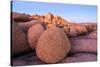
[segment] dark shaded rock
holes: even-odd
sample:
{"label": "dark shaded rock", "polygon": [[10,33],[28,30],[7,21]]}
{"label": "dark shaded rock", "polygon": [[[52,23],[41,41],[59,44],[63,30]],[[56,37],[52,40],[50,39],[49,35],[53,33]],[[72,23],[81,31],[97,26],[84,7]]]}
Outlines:
{"label": "dark shaded rock", "polygon": [[69,63],[80,62],[84,62],[97,61],[97,56],[95,54],[87,53],[77,53],[69,57],[67,57],[62,61],[60,62],[63,63]]}
{"label": "dark shaded rock", "polygon": [[12,51],[12,56],[16,56],[14,55],[18,54],[32,50],[31,49],[28,45],[27,36],[18,26],[15,22],[12,22],[12,33],[11,31],[12,35],[12,43],[11,47]]}
{"label": "dark shaded rock", "polygon": [[21,56],[14,58],[13,57],[12,64],[14,66],[21,66],[34,65],[44,64],[44,62],[43,62],[36,56],[35,52],[29,52],[31,53],[27,53]]}
{"label": "dark shaded rock", "polygon": [[11,15],[12,20],[16,21],[17,22],[26,22],[31,20],[30,15],[26,14],[16,13],[18,12],[13,12],[11,13],[12,17]]}
{"label": "dark shaded rock", "polygon": [[71,46],[72,44],[71,53],[84,52],[90,52],[97,53],[97,40],[93,39],[89,39],[81,38],[70,38]]}

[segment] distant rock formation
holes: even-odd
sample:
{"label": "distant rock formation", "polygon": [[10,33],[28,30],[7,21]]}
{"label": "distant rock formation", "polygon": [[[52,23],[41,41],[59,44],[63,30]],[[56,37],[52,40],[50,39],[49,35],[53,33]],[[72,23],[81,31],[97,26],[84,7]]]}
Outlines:
{"label": "distant rock formation", "polygon": [[97,24],[93,23],[91,24],[87,23],[79,24],[72,23],[66,20],[59,16],[56,16],[51,13],[49,13],[44,15],[40,16],[42,15],[39,15],[35,14],[37,15],[32,15],[31,18],[35,20],[41,21],[46,27],[47,28],[51,28],[49,27],[56,26],[62,28],[69,37],[78,36],[78,35],[87,33],[89,31],[93,31],[97,29]]}
{"label": "distant rock formation", "polygon": [[17,22],[26,22],[31,20],[30,17],[30,15],[28,14],[23,14],[15,12],[13,12],[11,13],[12,17],[11,15],[12,20],[16,21]]}
{"label": "distant rock formation", "polygon": [[60,16],[56,16],[51,13],[46,14],[41,16],[42,15],[39,15],[35,14],[37,15],[32,15],[31,18],[37,20],[44,22],[42,23],[48,25],[49,24],[53,24],[60,27],[66,26],[71,23],[68,21],[67,21],[61,17]]}

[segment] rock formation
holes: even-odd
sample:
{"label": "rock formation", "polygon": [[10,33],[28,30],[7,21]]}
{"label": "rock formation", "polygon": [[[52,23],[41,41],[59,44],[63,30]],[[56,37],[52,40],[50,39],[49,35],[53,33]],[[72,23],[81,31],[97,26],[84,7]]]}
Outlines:
{"label": "rock formation", "polygon": [[[33,14],[35,15],[22,14],[15,12],[10,15],[12,15],[11,19],[12,18],[12,38],[12,55],[16,55],[16,57],[12,57],[12,64],[13,66],[26,65],[40,64],[51,63],[64,63],[75,62],[92,61],[96,61],[97,59],[97,23],[74,23],[66,20],[59,16],[53,15],[52,13],[44,14],[46,15],[41,15]],[[70,42],[70,46],[68,49],[67,46]],[[55,28],[54,27],[58,29],[56,30],[51,28]],[[15,21],[13,25],[13,20]],[[58,30],[59,28],[60,30],[59,32]],[[67,36],[67,41],[66,39]],[[17,55],[20,54],[19,56]],[[49,59],[50,61],[47,60]]]}
{"label": "rock formation", "polygon": [[88,33],[86,32],[95,30],[97,25],[95,24],[75,24],[63,19],[62,17],[53,15],[54,14],[49,13],[45,15],[40,16],[42,15],[32,15],[31,18],[42,22],[42,24],[43,24],[48,28],[53,27],[51,26],[55,25],[60,28],[62,28],[69,37],[71,37],[83,34]]}
{"label": "rock formation", "polygon": [[31,20],[30,17],[30,15],[26,14],[21,14],[16,12],[12,12],[11,14],[12,20],[16,21],[17,22],[26,22],[30,20]]}
{"label": "rock formation", "polygon": [[44,29],[40,24],[36,24],[32,26],[31,26],[28,31],[28,35],[27,33],[28,37],[29,46],[34,50],[35,49],[38,41],[40,37],[44,31]]}
{"label": "rock formation", "polygon": [[70,42],[68,38],[62,29],[55,27],[51,27],[53,28],[50,28],[45,31],[44,32],[40,37],[37,44],[36,49],[37,56],[43,61],[46,63],[56,63],[64,59],[64,58],[69,52],[71,48],[71,46]]}
{"label": "rock formation", "polygon": [[29,52],[31,50],[28,44],[27,37],[27,35],[21,30],[17,24],[13,21],[12,24],[12,39],[11,37],[12,41],[12,46],[11,44],[12,48],[11,46],[12,52],[12,56],[17,56],[15,55],[19,54],[26,52]]}

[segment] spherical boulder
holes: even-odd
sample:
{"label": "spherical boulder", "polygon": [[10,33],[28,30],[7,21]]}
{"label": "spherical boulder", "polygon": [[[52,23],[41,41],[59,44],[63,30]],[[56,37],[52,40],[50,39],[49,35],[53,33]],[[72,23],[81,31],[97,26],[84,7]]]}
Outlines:
{"label": "spherical boulder", "polygon": [[71,48],[70,42],[68,38],[62,29],[56,27],[53,27],[49,28],[45,31],[44,32],[40,37],[37,44],[36,49],[36,53],[39,58],[46,63],[56,63],[60,61],[67,55]]}
{"label": "spherical boulder", "polygon": [[44,31],[44,28],[40,25],[42,24],[36,24],[32,26],[31,26],[28,31],[28,42],[30,47],[34,50],[37,44],[37,42],[39,38]]}

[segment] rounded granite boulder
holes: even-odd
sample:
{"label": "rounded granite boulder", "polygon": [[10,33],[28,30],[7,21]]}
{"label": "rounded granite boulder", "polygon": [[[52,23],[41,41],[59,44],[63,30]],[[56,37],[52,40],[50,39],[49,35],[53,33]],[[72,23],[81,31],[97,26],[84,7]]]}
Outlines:
{"label": "rounded granite boulder", "polygon": [[64,59],[65,56],[67,55],[71,48],[71,46],[70,42],[68,38],[62,29],[56,27],[53,27],[49,28],[45,31],[44,32],[40,37],[37,44],[36,49],[36,53],[39,58],[46,63],[56,63]]}
{"label": "rounded granite boulder", "polygon": [[44,31],[44,29],[41,24],[36,24],[32,26],[31,26],[28,31],[28,42],[30,47],[34,50],[37,44],[39,38]]}

